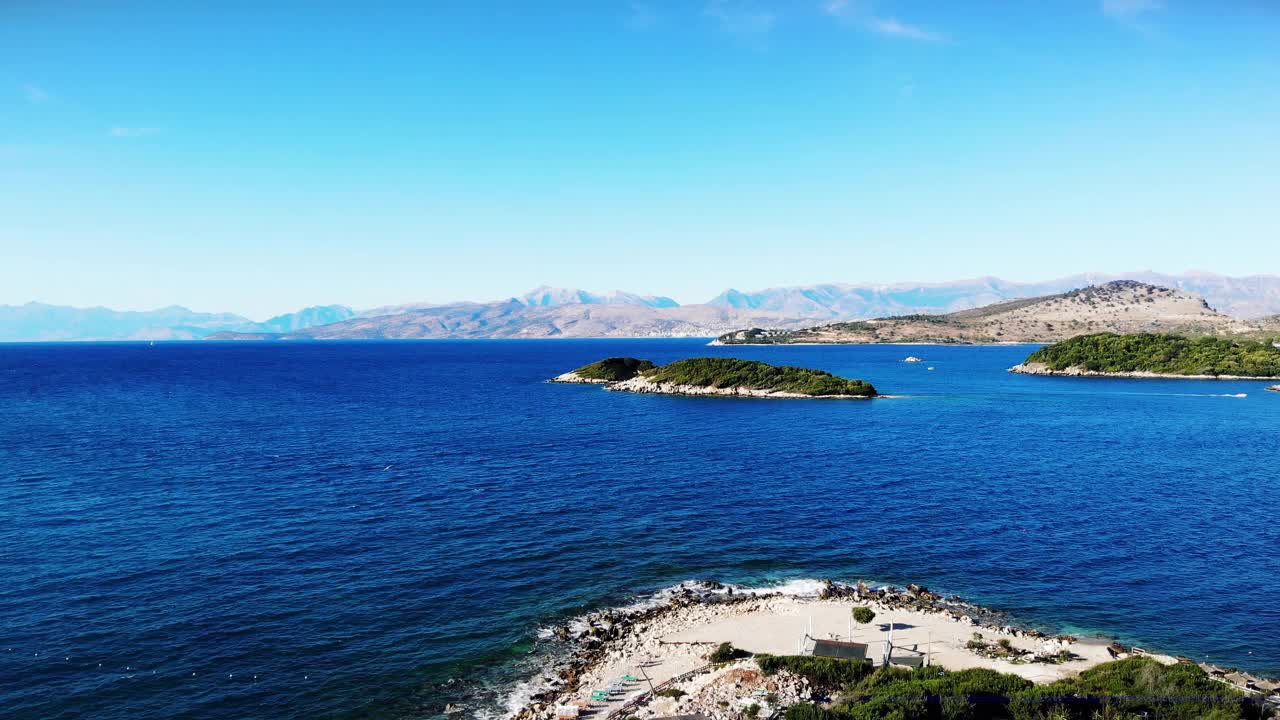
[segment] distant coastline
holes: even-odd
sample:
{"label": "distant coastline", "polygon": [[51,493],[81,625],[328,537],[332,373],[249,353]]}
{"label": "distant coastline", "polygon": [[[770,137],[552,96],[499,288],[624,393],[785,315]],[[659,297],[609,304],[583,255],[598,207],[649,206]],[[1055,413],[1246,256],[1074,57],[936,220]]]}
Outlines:
{"label": "distant coastline", "polygon": [[[1147,371],[1133,371],[1115,372],[1093,371],[1076,366],[1068,367],[1061,370],[1055,370],[1042,363],[1020,363],[1010,368],[1008,372],[1029,375],[1072,377],[1150,379],[1222,380],[1267,381],[1276,380],[1275,376],[1254,376],[1158,373]],[[1270,386],[1267,390],[1280,390],[1280,386]]]}

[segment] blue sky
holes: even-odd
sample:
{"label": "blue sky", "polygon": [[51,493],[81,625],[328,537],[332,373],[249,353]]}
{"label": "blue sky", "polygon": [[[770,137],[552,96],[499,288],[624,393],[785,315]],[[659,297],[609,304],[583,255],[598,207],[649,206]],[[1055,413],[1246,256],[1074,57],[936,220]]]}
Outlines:
{"label": "blue sky", "polygon": [[529,2],[19,2],[0,2],[0,303],[46,302],[142,309],[174,303],[260,317],[310,304],[340,302],[362,307],[401,302],[499,298],[542,284],[648,292],[699,303],[723,289],[836,281],[942,280],[988,274],[1028,281],[1082,271],[1206,269],[1231,274],[1280,273],[1280,5],[1270,1],[1068,0],[1035,2],[745,1],[738,0]]}

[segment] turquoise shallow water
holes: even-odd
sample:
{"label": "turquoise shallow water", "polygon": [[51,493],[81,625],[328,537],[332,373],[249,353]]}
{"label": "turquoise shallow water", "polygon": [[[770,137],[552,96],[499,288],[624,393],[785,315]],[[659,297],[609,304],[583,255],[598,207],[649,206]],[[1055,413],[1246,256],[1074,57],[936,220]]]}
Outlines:
{"label": "turquoise shallow water", "polygon": [[[693,340],[0,346],[0,626],[0,708],[14,718],[431,718],[447,701],[464,700],[478,711],[497,702],[499,690],[528,672],[538,627],[689,578],[711,578],[756,584],[809,576],[919,583],[1005,609],[1026,622],[1108,633],[1145,646],[1280,675],[1280,491],[1280,396],[1259,382],[1056,379],[1006,374],[1027,347],[804,347],[710,348]],[[818,367],[867,380],[902,398],[872,401],[765,401],[627,395],[541,382],[545,377],[617,353],[666,361],[706,353]]]}

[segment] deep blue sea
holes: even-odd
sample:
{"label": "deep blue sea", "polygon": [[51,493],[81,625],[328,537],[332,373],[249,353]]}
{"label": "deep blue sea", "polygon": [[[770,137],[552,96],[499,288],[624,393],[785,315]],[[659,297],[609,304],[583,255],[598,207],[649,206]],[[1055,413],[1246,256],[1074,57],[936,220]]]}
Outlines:
{"label": "deep blue sea", "polygon": [[[25,719],[294,718],[429,718],[448,701],[467,701],[473,716],[496,706],[502,689],[532,670],[538,627],[695,577],[761,585],[801,577],[919,583],[1009,611],[1015,618],[1052,629],[1105,633],[1147,647],[1280,675],[1280,396],[1260,382],[1058,379],[1007,374],[1032,348],[893,346],[711,348],[698,340],[0,345],[0,717]],[[896,398],[870,401],[768,400],[642,396],[543,382],[548,377],[602,357],[625,354],[663,362],[696,355],[728,355],[821,368],[870,381]]]}

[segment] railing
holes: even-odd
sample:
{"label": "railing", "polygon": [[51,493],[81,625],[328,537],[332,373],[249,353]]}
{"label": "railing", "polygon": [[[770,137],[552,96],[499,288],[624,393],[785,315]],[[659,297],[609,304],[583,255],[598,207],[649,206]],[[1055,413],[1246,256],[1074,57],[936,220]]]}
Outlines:
{"label": "railing", "polygon": [[649,690],[634,698],[607,716],[607,720],[616,720],[623,717],[626,713],[654,697],[656,693],[671,686],[714,668],[716,664],[712,663],[671,678],[653,687]]}

